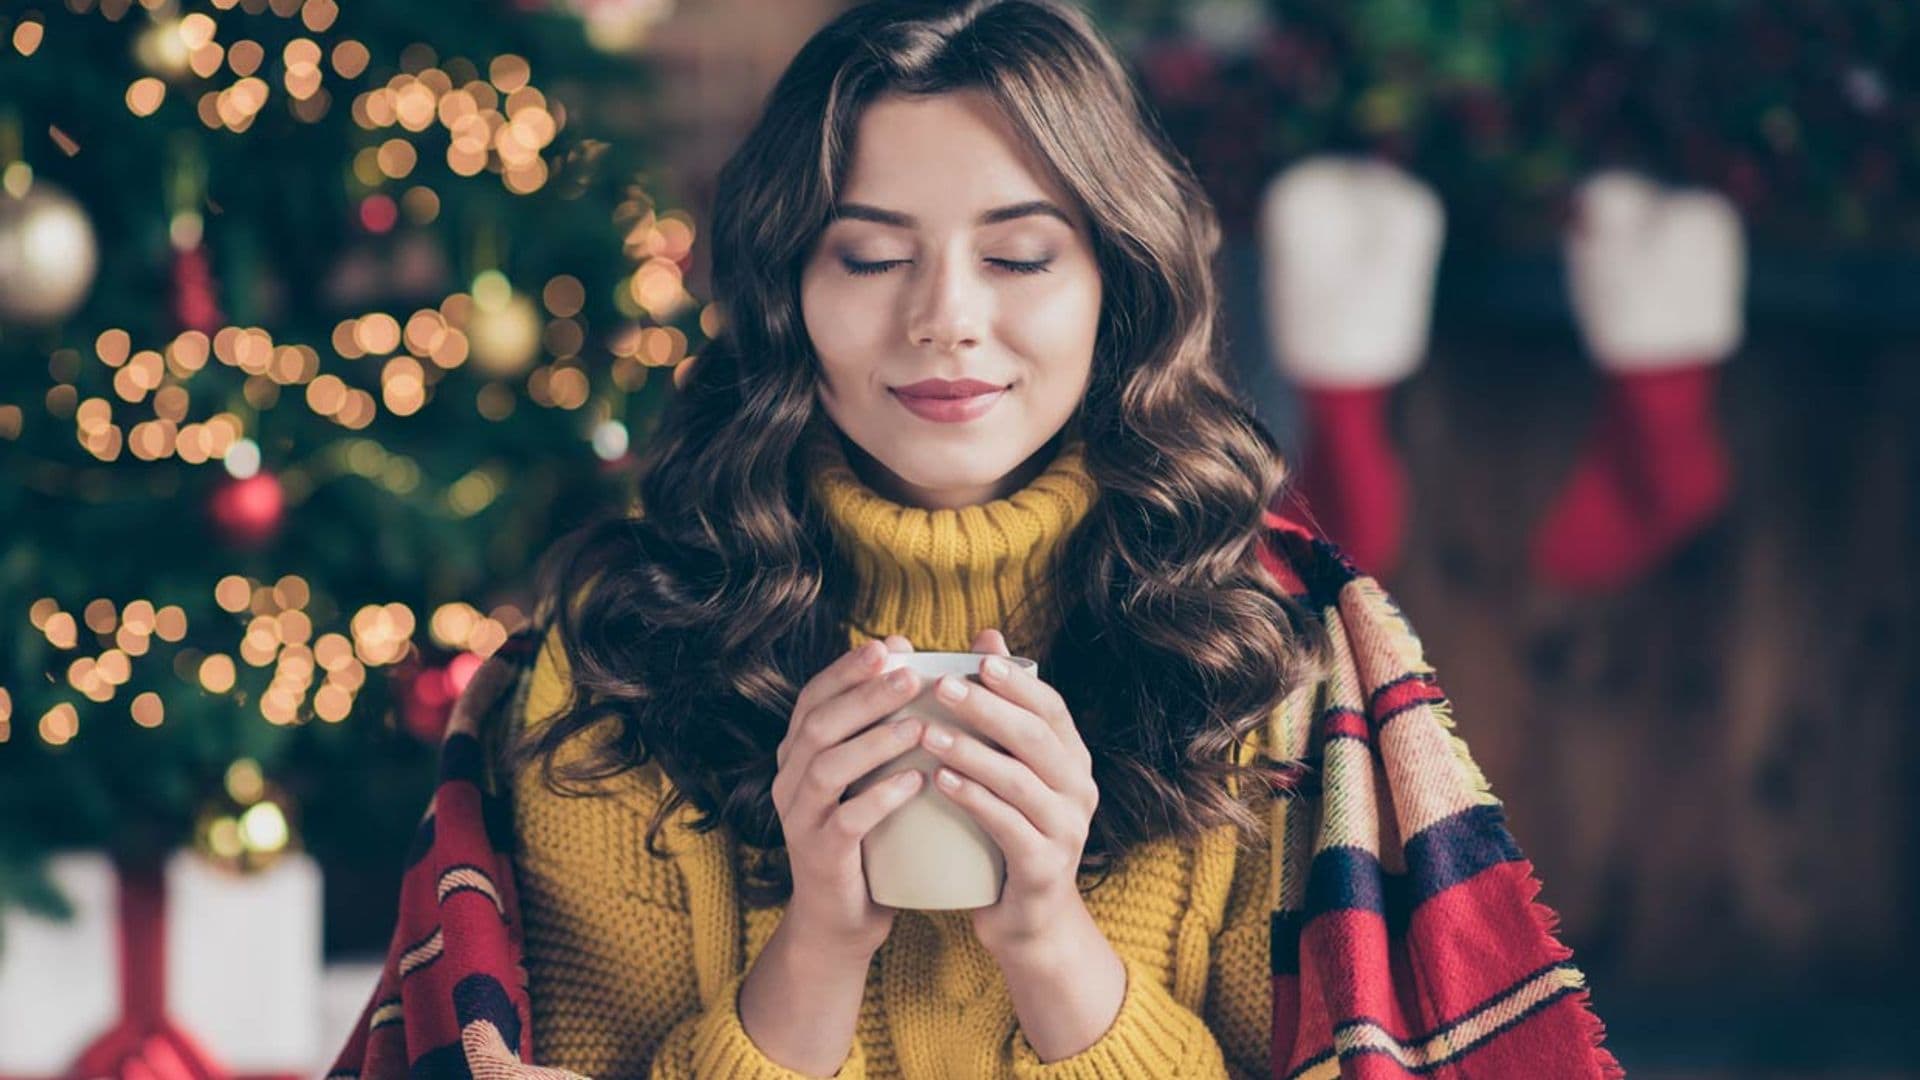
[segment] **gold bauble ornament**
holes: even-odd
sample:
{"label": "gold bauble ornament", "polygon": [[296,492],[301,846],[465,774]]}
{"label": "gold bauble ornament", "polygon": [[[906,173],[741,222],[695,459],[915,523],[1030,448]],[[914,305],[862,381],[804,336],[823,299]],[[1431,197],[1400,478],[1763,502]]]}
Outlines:
{"label": "gold bauble ornament", "polygon": [[275,864],[286,852],[299,850],[293,801],[283,789],[265,780],[257,763],[249,759],[238,759],[228,768],[222,790],[206,801],[196,815],[193,846],[198,855],[236,874],[258,872]]}
{"label": "gold bauble ornament", "polygon": [[473,303],[466,328],[470,359],[483,374],[495,377],[512,377],[526,372],[539,356],[542,344],[543,325],[539,309],[529,297],[513,289],[496,270],[480,274],[473,288]]}
{"label": "gold bauble ornament", "polygon": [[55,323],[75,311],[86,298],[94,280],[98,262],[96,235],[84,207],[54,185],[39,179],[18,199],[0,192],[0,320],[31,324]]}
{"label": "gold bauble ornament", "polygon": [[183,20],[176,17],[162,17],[157,19],[136,38],[134,49],[135,57],[142,66],[156,75],[171,79],[183,78],[191,72],[192,46],[185,35]]}

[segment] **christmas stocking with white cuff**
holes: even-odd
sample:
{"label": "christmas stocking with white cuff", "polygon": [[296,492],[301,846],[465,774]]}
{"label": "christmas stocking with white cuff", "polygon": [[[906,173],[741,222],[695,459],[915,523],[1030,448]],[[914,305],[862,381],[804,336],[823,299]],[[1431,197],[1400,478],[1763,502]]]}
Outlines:
{"label": "christmas stocking with white cuff", "polygon": [[1565,243],[1572,306],[1586,347],[1606,377],[1601,409],[1567,485],[1535,529],[1529,555],[1536,577],[1569,591],[1601,591],[1622,587],[1647,573],[1717,516],[1731,498],[1731,466],[1713,405],[1720,368],[1740,341],[1746,272],[1741,220],[1728,198],[1699,188],[1667,190],[1635,174],[1609,170],[1582,183]]}
{"label": "christmas stocking with white cuff", "polygon": [[1441,202],[1425,184],[1385,162],[1324,156],[1307,159],[1274,178],[1263,195],[1260,217],[1263,307],[1272,357],[1301,394],[1307,435],[1299,479],[1284,500],[1304,509],[1297,515],[1339,546],[1361,568],[1383,579],[1398,565],[1405,519],[1407,475],[1386,423],[1389,390],[1418,369],[1427,348],[1435,275],[1444,227]]}

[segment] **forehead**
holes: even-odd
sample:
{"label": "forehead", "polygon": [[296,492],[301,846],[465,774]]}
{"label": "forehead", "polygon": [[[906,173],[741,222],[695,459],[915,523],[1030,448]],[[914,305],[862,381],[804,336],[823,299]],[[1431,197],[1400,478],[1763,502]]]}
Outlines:
{"label": "forehead", "polygon": [[1027,200],[1048,199],[1077,217],[1074,201],[981,90],[962,90],[930,95],[885,94],[866,106],[858,119],[846,180],[839,196],[842,201],[868,203],[907,213],[927,225],[971,222],[980,211]]}

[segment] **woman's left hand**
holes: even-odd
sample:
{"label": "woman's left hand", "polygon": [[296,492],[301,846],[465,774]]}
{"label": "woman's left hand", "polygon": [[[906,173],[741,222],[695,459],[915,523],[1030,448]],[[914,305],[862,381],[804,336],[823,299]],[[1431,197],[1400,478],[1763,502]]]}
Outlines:
{"label": "woman's left hand", "polygon": [[[940,792],[964,809],[995,840],[1005,855],[1006,881],[998,903],[972,911],[972,924],[982,945],[1002,963],[1045,951],[1051,932],[1075,924],[1062,917],[1079,904],[1078,870],[1098,798],[1089,753],[1060,694],[1039,677],[1011,664],[999,675],[991,658],[982,660],[981,685],[953,676],[943,677],[938,693],[958,686],[964,693],[958,700],[942,695],[943,704],[1003,749],[997,749],[967,733],[931,723],[920,741],[943,765],[934,778]],[[999,630],[983,630],[975,637],[972,652],[1011,655]],[[943,734],[952,738],[949,746],[938,745]]]}

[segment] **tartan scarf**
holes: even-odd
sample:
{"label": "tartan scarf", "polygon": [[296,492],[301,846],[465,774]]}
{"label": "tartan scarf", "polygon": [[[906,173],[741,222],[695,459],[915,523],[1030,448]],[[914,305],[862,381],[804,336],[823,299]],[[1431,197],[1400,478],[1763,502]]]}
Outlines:
{"label": "tartan scarf", "polygon": [[[1391,597],[1333,546],[1298,523],[1268,511],[1257,556],[1282,587],[1323,620],[1333,649],[1329,669],[1291,693],[1269,719],[1263,750],[1296,781],[1273,800],[1270,953],[1273,1012],[1269,1061],[1274,1080],[1466,1079],[1622,1077],[1570,950],[1555,939],[1556,914],[1534,899],[1541,885],[1504,824],[1501,807],[1454,729],[1448,702],[1414,632]],[[524,702],[546,627],[533,626],[514,634],[474,676],[458,703],[440,746],[438,783],[406,858],[396,924],[376,987],[328,1074],[328,1080],[404,1080],[411,1076],[468,1076],[500,1080],[579,1080],[577,1074],[535,1062],[520,915],[512,865],[513,819],[505,782],[492,769],[494,746]]]}

